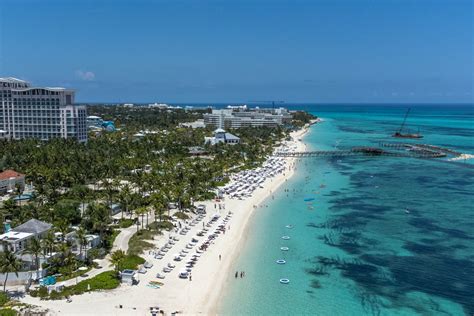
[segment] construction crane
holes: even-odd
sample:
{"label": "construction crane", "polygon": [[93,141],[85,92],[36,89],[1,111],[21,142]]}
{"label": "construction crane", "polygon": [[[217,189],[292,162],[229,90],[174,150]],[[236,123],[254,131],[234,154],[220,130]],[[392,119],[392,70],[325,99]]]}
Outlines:
{"label": "construction crane", "polygon": [[260,103],[268,103],[272,104],[272,109],[276,108],[275,107],[275,104],[279,104],[284,103],[284,101],[278,100],[267,100],[263,101],[249,101],[247,102]]}

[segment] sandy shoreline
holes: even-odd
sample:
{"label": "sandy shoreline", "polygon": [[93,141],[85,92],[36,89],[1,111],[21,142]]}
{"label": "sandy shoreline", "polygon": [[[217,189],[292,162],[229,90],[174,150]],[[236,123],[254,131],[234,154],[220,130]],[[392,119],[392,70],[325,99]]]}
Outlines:
{"label": "sandy shoreline", "polygon": [[[294,174],[293,164],[296,158],[287,158],[285,172],[265,181],[263,188],[256,189],[251,197],[243,200],[225,198],[220,204],[225,203],[225,209],[220,210],[215,202],[210,201],[206,202],[208,213],[204,221],[208,222],[213,213],[224,215],[230,211],[234,214],[228,224],[229,228],[225,234],[221,234],[200,258],[192,273],[192,281],[179,279],[178,274],[184,266],[184,262],[172,262],[173,254],[179,252],[202,227],[201,223],[192,228],[186,236],[179,236],[180,240],[162,260],[154,259],[152,254],[147,253],[142,256],[149,261],[154,263],[154,267],[146,274],[139,274],[140,282],[137,286],[122,285],[118,289],[105,292],[94,292],[72,297],[72,302],[68,303],[64,301],[43,301],[27,296],[21,301],[48,308],[51,315],[150,315],[150,306],[158,306],[168,314],[177,311],[184,314],[216,314],[224,289],[229,286],[228,282],[234,279],[234,263],[238,257],[246,239],[249,220],[257,209],[253,205],[259,205],[289,178]],[[149,281],[156,280],[155,275],[169,262],[176,264],[176,268],[161,281],[166,284],[159,289],[155,289],[145,286]],[[309,129],[308,127],[292,133],[293,141],[287,143],[297,146],[297,151],[303,151],[306,147],[300,139]],[[163,246],[168,237],[167,233],[153,241],[157,247]],[[220,222],[219,220],[210,230],[214,229]],[[190,253],[195,253],[193,248]]]}

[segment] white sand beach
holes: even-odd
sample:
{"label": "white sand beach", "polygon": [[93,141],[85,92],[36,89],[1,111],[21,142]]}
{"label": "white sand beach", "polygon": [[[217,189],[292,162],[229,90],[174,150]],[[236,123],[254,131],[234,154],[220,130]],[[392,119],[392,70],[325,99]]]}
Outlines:
{"label": "white sand beach", "polygon": [[[215,314],[220,299],[227,282],[234,279],[233,263],[238,256],[246,236],[247,225],[253,213],[260,209],[253,206],[259,205],[290,177],[294,174],[294,158],[286,158],[286,171],[264,181],[262,188],[257,188],[250,197],[242,200],[226,198],[221,202],[209,201],[205,202],[207,209],[207,214],[204,220],[191,227],[189,232],[185,235],[173,234],[180,238],[161,260],[155,259],[152,253],[147,253],[142,256],[155,265],[145,274],[139,274],[139,284],[134,286],[122,285],[113,291],[92,292],[72,297],[72,302],[68,303],[64,300],[58,301],[43,301],[27,296],[22,299],[23,302],[41,306],[49,309],[51,315],[150,315],[150,307],[157,306],[168,315],[177,311],[183,314]],[[184,269],[186,259],[196,252],[197,247],[191,248],[185,260],[177,262],[173,260],[175,254],[180,252],[203,227],[203,222],[208,223],[215,213],[222,215],[209,229],[209,233],[215,230],[230,210],[233,214],[231,218],[226,224],[225,234],[220,233],[207,250],[199,258],[196,265],[192,270],[192,281],[178,278],[178,273]],[[164,284],[160,289],[152,288],[147,286],[149,281],[159,281],[156,277],[157,272],[163,274],[162,270],[169,262],[176,265],[172,272],[165,273],[166,278],[161,280]],[[303,151],[305,146],[301,138],[309,128],[305,128],[299,131],[292,133],[293,141],[286,143],[295,146],[297,151]],[[165,233],[154,241],[158,248],[162,246],[169,240],[169,234]],[[225,205],[225,209],[219,209],[218,204]],[[200,237],[200,242],[207,237]]]}

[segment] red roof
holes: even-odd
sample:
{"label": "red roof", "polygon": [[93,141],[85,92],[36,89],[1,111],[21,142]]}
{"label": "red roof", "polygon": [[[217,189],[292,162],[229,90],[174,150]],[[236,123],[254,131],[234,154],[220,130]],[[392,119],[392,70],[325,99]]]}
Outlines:
{"label": "red roof", "polygon": [[0,173],[0,180],[4,180],[12,178],[16,178],[23,177],[26,175],[17,172],[13,170],[6,170]]}

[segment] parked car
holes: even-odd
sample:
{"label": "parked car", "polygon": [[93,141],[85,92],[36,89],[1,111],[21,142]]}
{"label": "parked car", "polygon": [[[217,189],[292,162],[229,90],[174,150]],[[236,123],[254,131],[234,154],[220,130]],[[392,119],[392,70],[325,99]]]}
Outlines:
{"label": "parked car", "polygon": [[149,269],[153,267],[153,263],[147,261],[147,262],[144,263],[144,267],[147,269]]}

